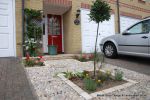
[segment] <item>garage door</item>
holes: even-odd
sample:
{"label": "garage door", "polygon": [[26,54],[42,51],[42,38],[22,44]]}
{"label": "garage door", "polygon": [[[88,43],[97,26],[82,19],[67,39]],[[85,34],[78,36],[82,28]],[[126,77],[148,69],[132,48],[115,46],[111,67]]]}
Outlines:
{"label": "garage door", "polygon": [[[81,23],[82,39],[82,53],[92,53],[94,52],[95,42],[96,35],[97,31],[97,24],[95,22],[91,21],[90,20],[88,14],[91,12],[88,10],[81,10]],[[114,28],[115,26],[114,15],[111,15],[111,17],[109,21],[105,21],[102,23],[100,23],[99,30],[99,35],[98,42],[97,46],[99,52],[100,50],[100,49],[99,45],[102,38],[115,34],[115,28]]]}
{"label": "garage door", "polygon": [[15,51],[14,40],[15,42],[14,38],[13,18],[14,20],[13,12],[14,14],[13,9],[13,0],[0,0],[0,57],[16,56],[15,55]]}
{"label": "garage door", "polygon": [[138,22],[139,21],[141,20],[135,18],[123,16],[121,16],[120,19],[121,28],[121,32],[123,32],[124,31],[132,25]]}

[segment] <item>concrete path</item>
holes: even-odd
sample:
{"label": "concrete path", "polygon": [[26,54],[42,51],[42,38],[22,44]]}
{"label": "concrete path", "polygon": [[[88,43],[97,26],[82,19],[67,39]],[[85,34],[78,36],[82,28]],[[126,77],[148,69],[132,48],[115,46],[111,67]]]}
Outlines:
{"label": "concrete path", "polygon": [[37,99],[35,95],[33,93],[30,85],[26,75],[23,67],[20,63],[19,59],[15,58],[0,58],[0,100],[35,100]]}

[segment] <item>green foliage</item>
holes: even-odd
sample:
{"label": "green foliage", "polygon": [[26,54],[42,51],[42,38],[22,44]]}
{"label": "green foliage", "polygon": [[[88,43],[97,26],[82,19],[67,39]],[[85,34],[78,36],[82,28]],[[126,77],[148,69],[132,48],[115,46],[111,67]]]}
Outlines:
{"label": "green foliage", "polygon": [[101,53],[97,53],[97,51],[95,55],[94,53],[95,61],[98,62],[104,62],[104,55]]}
{"label": "green foliage", "polygon": [[97,87],[97,83],[95,82],[96,81],[90,78],[85,78],[84,81],[84,85],[86,89],[86,90],[91,91],[95,91]]}
{"label": "green foliage", "polygon": [[25,52],[26,50],[26,54],[27,52],[32,56],[37,56],[38,54],[39,53],[40,55],[41,49],[40,52],[39,52],[39,48],[42,48],[42,43],[41,45],[42,37],[42,29],[41,25],[42,19],[42,15],[40,10],[37,10],[25,8],[24,13],[25,11],[25,18],[26,26],[25,35],[24,40],[25,38],[24,44],[25,42],[24,47]]}
{"label": "green foliage", "polygon": [[111,73],[108,69],[105,74],[106,74],[106,76],[107,80],[111,78]]}
{"label": "green foliage", "polygon": [[96,79],[97,86],[101,86],[102,85],[102,81],[98,79],[97,81]]}
{"label": "green foliage", "polygon": [[79,78],[84,78],[84,76],[83,72],[77,72],[76,71],[75,76]]}
{"label": "green foliage", "polygon": [[41,27],[35,25],[37,24],[34,23],[29,23],[27,26],[27,30],[26,34],[28,37],[29,38],[41,39],[41,35],[42,31]]}
{"label": "green foliage", "polygon": [[24,64],[25,62],[25,66],[32,67],[35,65],[35,61],[33,60],[25,60]]}
{"label": "green foliage", "polygon": [[40,18],[38,19],[41,19],[41,15],[42,17],[41,12],[40,10],[37,10],[25,8],[25,10],[24,11],[26,16],[28,20]]}
{"label": "green foliage", "polygon": [[81,57],[75,56],[74,58],[79,61],[82,62],[87,62],[88,60],[87,59],[82,57],[81,55]]}
{"label": "green foliage", "polygon": [[100,71],[99,71],[97,76],[99,80],[101,80],[103,82],[107,80],[108,78],[106,74],[107,73],[104,73]]}
{"label": "green foliage", "polygon": [[76,56],[73,58],[81,62],[94,61],[94,57],[93,54],[81,54],[80,56]]}
{"label": "green foliage", "polygon": [[96,64],[99,59],[96,59],[97,49],[96,50],[98,37],[99,27],[99,23],[105,21],[109,20],[110,18],[110,13],[111,9],[107,2],[103,0],[97,0],[95,1],[94,1],[91,7],[90,13],[89,16],[91,21],[95,21],[98,25],[97,28],[97,32],[95,46],[95,50],[94,54],[95,52],[94,65],[94,78],[96,74]]}
{"label": "green foliage", "polygon": [[88,77],[90,72],[85,70],[83,72],[83,78]]}
{"label": "green foliage", "polygon": [[89,71],[77,72],[73,73],[73,72],[68,71],[66,72],[62,72],[66,78],[70,79],[75,78],[82,78],[82,79],[89,76]]}
{"label": "green foliage", "polygon": [[[36,56],[37,53],[36,52],[37,49],[36,48],[39,46],[37,45],[37,41],[36,42],[34,38],[32,38],[30,39],[30,38],[29,39],[26,39],[26,41],[25,41],[25,49],[30,53],[30,56]],[[35,50],[36,49],[36,50]]]}
{"label": "green foliage", "polygon": [[44,59],[42,58],[34,58],[26,57],[26,59],[24,61],[25,66],[30,67],[32,67],[36,65],[39,66],[44,66]]}
{"label": "green foliage", "polygon": [[99,81],[100,79],[102,83],[103,82],[108,80],[111,79],[111,72],[110,71],[106,71],[106,73],[99,71],[97,76]]}
{"label": "green foliage", "polygon": [[109,20],[110,18],[110,14],[111,8],[106,1],[102,0],[95,0],[97,1],[93,2],[93,5],[91,7],[90,14],[89,14],[91,21],[95,21],[97,23],[102,22],[106,20]]}
{"label": "green foliage", "polygon": [[116,70],[115,73],[115,80],[119,81],[123,80],[123,72],[119,70]]}
{"label": "green foliage", "polygon": [[36,65],[40,66],[44,66],[44,61],[43,61],[39,58],[38,57],[35,61]]}
{"label": "green foliage", "polygon": [[66,78],[71,79],[76,76],[75,75],[73,72],[69,72],[67,69],[67,72],[62,72]]}

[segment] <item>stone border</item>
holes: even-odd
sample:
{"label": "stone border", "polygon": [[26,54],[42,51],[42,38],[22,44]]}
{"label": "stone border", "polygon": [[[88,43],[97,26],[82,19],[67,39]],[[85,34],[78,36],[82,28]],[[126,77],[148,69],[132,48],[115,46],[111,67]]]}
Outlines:
{"label": "stone border", "polygon": [[[56,75],[60,78],[62,79],[60,80],[62,80],[76,91],[79,95],[83,97],[84,99],[89,100],[98,96],[99,95],[104,95],[115,91],[118,90],[124,89],[130,86],[138,83],[138,82],[125,78],[122,79],[129,82],[126,83],[121,85],[115,86],[111,88],[100,91],[93,93],[89,94],[83,90],[78,86],[71,81],[69,80],[65,77],[64,78],[64,74],[61,73],[61,74]],[[106,71],[102,70],[100,71],[104,72]],[[111,74],[114,76],[114,73]]]}

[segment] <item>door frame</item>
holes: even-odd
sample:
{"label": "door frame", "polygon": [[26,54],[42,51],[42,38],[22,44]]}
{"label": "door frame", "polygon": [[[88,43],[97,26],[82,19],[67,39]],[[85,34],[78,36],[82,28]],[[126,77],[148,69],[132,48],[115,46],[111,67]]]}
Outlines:
{"label": "door frame", "polygon": [[[49,14],[46,14],[45,17],[45,35],[43,35],[43,40],[45,40],[45,44],[43,44],[47,46],[43,46],[44,50],[44,53],[48,53],[48,16],[47,15]],[[63,23],[64,23],[63,19],[63,15],[59,15],[61,16],[61,25],[62,29],[61,27],[62,31],[61,29],[62,33],[62,53],[64,53],[64,34]],[[45,38],[47,39],[44,39]]]}
{"label": "door frame", "polygon": [[63,19],[63,15],[61,15],[61,22],[62,26],[61,24],[62,30],[62,53],[64,53],[64,33],[63,26],[64,28],[63,24],[64,22]]}
{"label": "door frame", "polygon": [[15,0],[13,0],[12,4],[13,8],[12,7],[13,12],[12,10],[13,16],[12,14],[13,18],[13,35],[14,39],[13,43],[14,47],[14,56],[16,57],[17,56],[16,51],[16,13],[15,6],[16,8]]}

